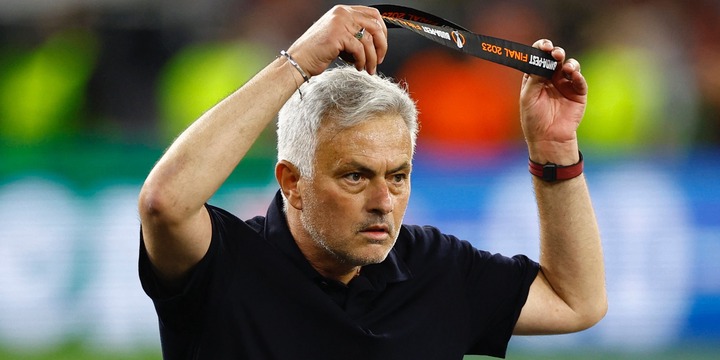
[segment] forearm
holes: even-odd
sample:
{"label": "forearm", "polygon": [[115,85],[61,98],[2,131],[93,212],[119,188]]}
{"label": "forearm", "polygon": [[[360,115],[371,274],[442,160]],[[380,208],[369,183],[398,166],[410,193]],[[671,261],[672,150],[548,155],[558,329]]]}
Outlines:
{"label": "forearm", "polygon": [[242,87],[205,113],[180,135],[158,162],[147,178],[141,195],[151,199],[148,203],[172,212],[171,216],[181,218],[201,209],[204,203],[213,195],[239,163],[263,130],[273,119],[283,104],[303,81],[298,72],[283,58],[278,58]]}
{"label": "forearm", "polygon": [[572,179],[550,183],[537,178],[533,180],[538,207],[540,227],[540,261],[542,273],[554,291],[576,315],[580,324],[592,325],[605,315],[606,299],[603,257],[600,236],[588,189],[583,175]]}
{"label": "forearm", "polygon": [[[541,334],[564,333],[582,330],[595,324],[604,316],[607,308],[602,250],[598,228],[585,179],[581,174],[573,178],[550,182],[534,177],[533,181],[539,215],[540,231],[540,259],[541,270],[531,287],[530,292],[515,328],[515,334]],[[552,163],[559,166],[567,166],[575,164],[580,160],[576,130],[580,124],[587,104],[588,85],[580,70],[580,64],[574,59],[567,59],[563,48],[553,46],[551,41],[542,38],[533,45],[549,53],[562,64],[550,80],[534,76],[524,75],[521,93],[521,121],[531,161],[541,164]]]}

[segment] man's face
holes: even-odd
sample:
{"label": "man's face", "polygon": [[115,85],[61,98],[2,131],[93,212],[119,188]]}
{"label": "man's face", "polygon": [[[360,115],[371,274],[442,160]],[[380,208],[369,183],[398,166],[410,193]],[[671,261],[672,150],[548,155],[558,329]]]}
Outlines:
{"label": "man's face", "polygon": [[318,137],[314,178],[301,180],[303,205],[301,219],[304,228],[310,236],[318,253],[325,261],[354,266],[359,266],[381,262],[385,259],[397,238],[410,195],[410,175],[412,163],[412,149],[409,131],[401,117],[394,115],[383,115],[355,127],[339,130],[334,127],[321,128]]}

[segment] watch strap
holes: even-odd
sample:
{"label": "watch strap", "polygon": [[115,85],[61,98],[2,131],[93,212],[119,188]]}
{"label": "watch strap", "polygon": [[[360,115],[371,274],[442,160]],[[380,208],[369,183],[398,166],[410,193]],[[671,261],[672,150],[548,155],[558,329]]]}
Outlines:
{"label": "watch strap", "polygon": [[563,166],[552,163],[540,164],[529,159],[529,170],[531,174],[538,177],[547,182],[551,182],[571,179],[578,176],[583,173],[584,165],[583,156],[581,152],[579,152],[579,161],[573,165]]}

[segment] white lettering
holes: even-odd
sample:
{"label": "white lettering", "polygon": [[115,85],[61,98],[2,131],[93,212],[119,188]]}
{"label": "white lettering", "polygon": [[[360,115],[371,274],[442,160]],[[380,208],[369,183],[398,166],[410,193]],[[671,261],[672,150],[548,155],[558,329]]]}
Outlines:
{"label": "white lettering", "polygon": [[557,61],[547,59],[534,55],[530,55],[530,59],[529,64],[549,70],[555,70],[557,65]]}
{"label": "white lettering", "polygon": [[423,31],[427,33],[447,40],[451,40],[451,37],[449,33],[438,29],[431,28],[426,26],[422,26]]}

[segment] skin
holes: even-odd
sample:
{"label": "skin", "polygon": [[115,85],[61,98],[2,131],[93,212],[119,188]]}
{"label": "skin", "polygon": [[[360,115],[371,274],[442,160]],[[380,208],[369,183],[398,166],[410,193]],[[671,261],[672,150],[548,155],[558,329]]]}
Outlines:
{"label": "skin", "polygon": [[382,262],[394,244],[399,232],[409,199],[412,150],[409,130],[400,116],[384,115],[347,129],[338,129],[332,126],[323,127],[319,134],[314,177],[309,179],[301,177],[288,162],[280,162],[276,168],[276,173],[289,205],[287,215],[291,231],[303,254],[322,275],[348,283],[359,270],[360,266]]}
{"label": "skin", "polygon": [[[179,289],[191,269],[202,259],[210,244],[211,224],[204,205],[228,177],[258,137],[303,80],[300,74],[285,58],[279,57],[243,86],[204,114],[179,136],[151,171],[141,190],[138,205],[146,249],[157,274],[168,288]],[[288,224],[302,252],[320,273],[343,282],[349,281],[360,266],[384,258],[396,235],[409,195],[409,176],[401,186],[394,174],[407,163],[408,176],[411,159],[397,124],[387,138],[370,125],[359,134],[331,128],[323,129],[321,149],[317,153],[317,176],[313,179],[302,179],[292,164],[281,162],[276,166],[276,178],[289,201]],[[585,179],[580,177],[550,184],[533,178],[540,224],[541,271],[533,283],[515,329],[516,334],[548,334],[578,331],[596,324],[607,312],[603,258],[599,233]],[[521,120],[530,158],[538,163],[575,164],[578,160],[577,129],[585,109],[588,88],[577,61],[566,58],[564,50],[556,47],[548,40],[540,40],[533,45],[550,53],[563,65],[551,79],[525,75],[520,96]],[[361,6],[335,6],[315,23],[287,50],[310,77],[322,73],[342,50],[356,58],[355,66],[373,74],[387,52],[387,30],[377,10]],[[367,124],[392,123],[391,118],[382,117]],[[360,41],[353,36],[363,27],[367,30]],[[349,141],[367,143],[368,147],[347,145]],[[328,218],[343,222],[343,227],[335,226]],[[385,223],[392,231],[376,226]]]}
{"label": "skin", "polygon": [[[603,318],[607,311],[603,255],[600,235],[585,178],[581,175],[573,179],[552,183],[548,183],[533,177],[533,184],[538,208],[540,227],[540,258],[541,270],[531,287],[529,296],[514,330],[516,334],[548,334],[574,332],[591,327]],[[540,163],[552,162],[561,165],[570,165],[579,162],[578,144],[576,130],[582,119],[587,101],[588,85],[581,73],[580,64],[574,59],[566,59],[564,49],[553,46],[550,40],[539,40],[533,46],[549,52],[564,66],[549,79],[525,74],[521,89],[521,123],[528,147],[530,159]]]}

